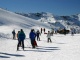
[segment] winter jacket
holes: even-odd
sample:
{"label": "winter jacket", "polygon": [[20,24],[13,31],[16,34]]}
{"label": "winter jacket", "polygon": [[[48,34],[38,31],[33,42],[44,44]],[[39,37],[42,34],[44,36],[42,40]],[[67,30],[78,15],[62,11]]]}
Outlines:
{"label": "winter jacket", "polygon": [[25,39],[25,33],[24,32],[20,32],[18,35],[18,39],[21,41]]}
{"label": "winter jacket", "polygon": [[33,40],[36,38],[36,33],[32,32],[30,32],[29,37],[32,41]]}
{"label": "winter jacket", "polygon": [[49,32],[47,35],[47,38],[51,38],[51,34]]}
{"label": "winter jacket", "polygon": [[12,34],[15,35],[16,34],[15,31],[12,31]]}
{"label": "winter jacket", "polygon": [[36,33],[37,37],[39,37],[40,33],[38,30]]}

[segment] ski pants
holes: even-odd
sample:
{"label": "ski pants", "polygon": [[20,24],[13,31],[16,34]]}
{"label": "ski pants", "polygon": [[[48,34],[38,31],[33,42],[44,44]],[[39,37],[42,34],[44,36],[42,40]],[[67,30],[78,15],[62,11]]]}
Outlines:
{"label": "ski pants", "polygon": [[23,51],[24,49],[24,40],[20,41],[18,41],[17,50],[18,50],[20,45],[22,45]]}

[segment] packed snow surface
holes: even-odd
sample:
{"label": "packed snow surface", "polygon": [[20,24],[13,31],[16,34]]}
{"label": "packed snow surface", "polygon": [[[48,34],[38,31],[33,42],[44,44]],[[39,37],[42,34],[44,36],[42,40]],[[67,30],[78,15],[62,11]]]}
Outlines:
{"label": "packed snow surface", "polygon": [[46,34],[42,34],[41,37],[40,35],[41,41],[37,41],[38,47],[37,47],[34,49],[33,50],[30,42],[30,40],[31,39],[27,38],[25,40],[24,46],[25,44],[24,52],[20,46],[19,51],[17,51],[17,43],[18,41],[17,40],[7,39],[0,39],[0,59],[3,60],[80,60],[80,34],[76,34],[73,36],[69,35],[71,34],[65,35],[55,34],[51,37],[52,41],[52,43],[48,43],[47,40]]}

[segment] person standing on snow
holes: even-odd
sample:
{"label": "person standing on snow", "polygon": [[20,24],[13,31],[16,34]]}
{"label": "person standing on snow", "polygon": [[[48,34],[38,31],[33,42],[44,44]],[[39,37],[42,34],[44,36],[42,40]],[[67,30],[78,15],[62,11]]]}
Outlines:
{"label": "person standing on snow", "polygon": [[19,40],[18,36],[20,32],[19,30],[17,34],[17,39]]}
{"label": "person standing on snow", "polygon": [[35,34],[34,29],[31,29],[31,31],[29,35],[29,37],[31,41],[32,48],[36,48],[35,47],[36,40],[35,42],[36,34],[36,32]]}
{"label": "person standing on snow", "polygon": [[12,31],[13,37],[13,39],[16,39],[15,35],[16,36],[15,30]]}
{"label": "person standing on snow", "polygon": [[37,41],[40,41],[40,35],[41,35],[39,31],[39,29],[36,33],[37,39]]}
{"label": "person standing on snow", "polygon": [[45,27],[44,29],[44,34],[45,32]]}
{"label": "person standing on snow", "polygon": [[47,42],[52,42],[51,39],[51,35],[50,31],[48,31],[47,36]]}
{"label": "person standing on snow", "polygon": [[[18,36],[20,32],[21,31],[18,31],[17,35],[18,43],[19,41],[19,37]],[[21,46],[21,42],[20,41],[19,46]]]}
{"label": "person standing on snow", "polygon": [[66,35],[66,29],[65,28],[63,29],[64,33],[63,31],[64,35]]}
{"label": "person standing on snow", "polygon": [[74,28],[71,28],[71,34],[73,37],[74,33]]}
{"label": "person standing on snow", "polygon": [[22,47],[24,51],[24,40],[26,36],[22,28],[18,35],[18,38],[19,42],[18,40],[17,50],[19,50],[19,46],[22,42]]}
{"label": "person standing on snow", "polygon": [[42,32],[42,27],[41,29],[41,34]]}

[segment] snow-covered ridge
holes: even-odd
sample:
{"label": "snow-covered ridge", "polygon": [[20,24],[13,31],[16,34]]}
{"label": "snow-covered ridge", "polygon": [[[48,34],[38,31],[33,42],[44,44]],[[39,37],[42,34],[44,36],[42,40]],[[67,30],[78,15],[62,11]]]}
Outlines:
{"label": "snow-covered ridge", "polygon": [[27,18],[29,17],[24,17],[20,15],[14,13],[6,10],[4,10],[0,8],[0,26],[5,25],[13,25],[14,27],[14,25],[18,26],[22,28],[30,28],[34,26],[38,26],[49,27],[49,25],[42,23],[39,22],[34,20],[35,19]]}
{"label": "snow-covered ridge", "polygon": [[30,30],[36,26],[35,30],[36,29],[40,27],[50,28],[50,25],[49,24],[45,24],[41,22],[35,20],[28,17],[26,17],[16,14],[13,12],[8,11],[0,8],[0,31],[2,36],[2,32],[4,34],[13,34],[11,33],[13,29],[15,29],[17,33],[17,30],[24,29],[28,34]]}
{"label": "snow-covered ridge", "polygon": [[42,22],[50,24],[55,28],[57,27],[60,28],[58,27],[63,28],[69,29],[72,28],[72,27],[76,29],[77,28],[79,28],[80,30],[80,14],[77,14],[69,16],[59,16],[51,14],[51,13],[42,12],[40,13],[27,13],[29,14],[23,13],[16,13],[30,18],[40,21],[41,22]]}
{"label": "snow-covered ridge", "polygon": [[[73,15],[69,16],[57,16],[50,13],[40,12],[42,13],[32,13],[26,14],[22,13],[24,14],[20,13],[17,13],[17,14],[13,12],[8,11],[0,8],[0,29],[1,27],[0,32],[3,32],[7,34],[7,33],[11,33],[11,32],[13,29],[20,30],[21,28],[25,30],[27,30],[27,32],[31,30],[29,29],[35,28],[33,29],[38,29],[39,27],[52,28],[58,28],[56,29],[62,28],[71,29],[69,28],[74,28],[78,30],[80,30],[80,14]],[[27,17],[24,17],[25,16]]]}

